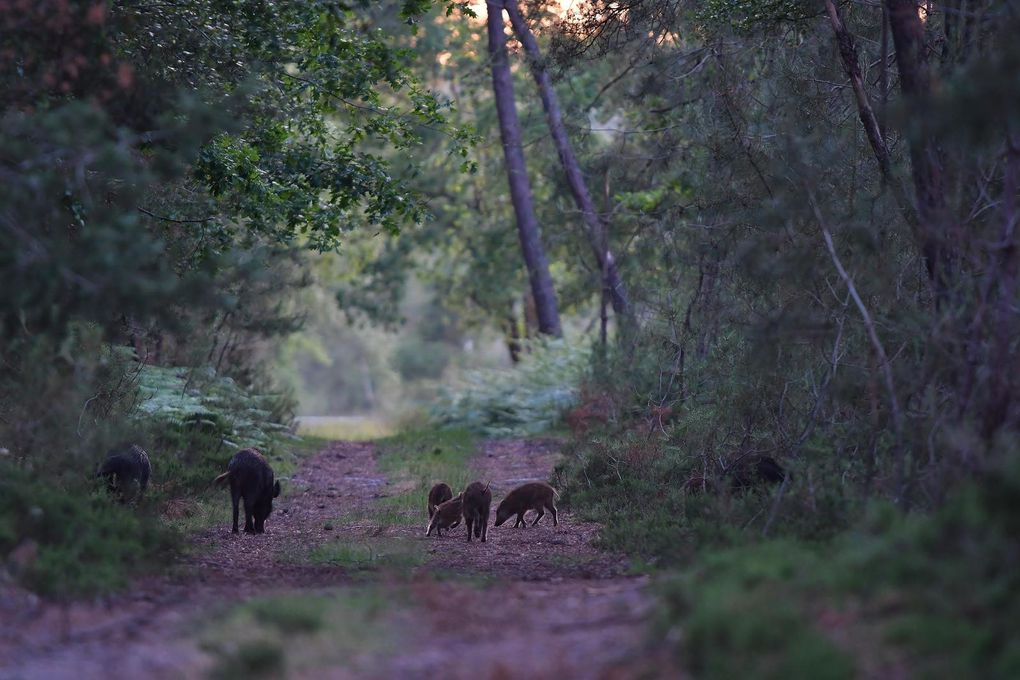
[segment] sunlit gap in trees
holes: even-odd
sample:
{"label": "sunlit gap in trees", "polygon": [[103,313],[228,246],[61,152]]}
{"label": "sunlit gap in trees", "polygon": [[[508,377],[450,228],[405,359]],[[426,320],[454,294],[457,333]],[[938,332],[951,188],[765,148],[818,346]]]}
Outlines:
{"label": "sunlit gap in trees", "polygon": [[[580,0],[549,0],[545,5],[545,10],[559,18],[564,18],[572,13],[576,13],[575,8],[581,4]],[[470,7],[478,16],[481,21],[485,20],[487,10],[485,1],[470,2]]]}

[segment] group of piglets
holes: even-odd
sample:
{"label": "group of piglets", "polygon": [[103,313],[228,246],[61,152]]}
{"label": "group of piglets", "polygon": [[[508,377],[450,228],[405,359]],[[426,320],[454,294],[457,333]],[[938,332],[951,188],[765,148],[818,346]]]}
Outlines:
{"label": "group of piglets", "polygon": [[[470,484],[458,495],[454,497],[451,487],[443,481],[434,485],[428,495],[428,506],[429,522],[425,536],[430,536],[434,529],[440,537],[444,529],[448,531],[459,525],[463,517],[467,530],[467,541],[471,541],[473,536],[485,542],[492,498],[488,485],[475,481]],[[558,525],[557,511],[554,501],[558,494],[551,486],[543,482],[529,482],[515,488],[498,504],[494,525],[498,527],[512,516],[516,515],[515,528],[525,526],[524,515],[532,509],[538,513],[531,525],[536,525],[548,509],[552,514],[554,526]]]}

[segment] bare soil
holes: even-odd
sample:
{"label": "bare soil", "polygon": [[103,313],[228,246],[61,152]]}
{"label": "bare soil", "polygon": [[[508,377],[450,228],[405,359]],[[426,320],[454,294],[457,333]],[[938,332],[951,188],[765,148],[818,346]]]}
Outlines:
{"label": "bare soil", "polygon": [[[0,585],[0,678],[105,678],[114,675],[144,678],[203,678],[216,662],[197,642],[197,630],[232,606],[252,596],[365,586],[366,573],[350,573],[345,568],[312,564],[306,557],[312,547],[335,539],[356,540],[383,535],[422,547],[427,559],[400,588],[403,596],[394,599],[392,617],[407,633],[393,652],[348,665],[319,668],[297,676],[346,678],[598,678],[675,677],[662,655],[646,647],[645,634],[651,606],[644,579],[625,575],[625,561],[593,547],[598,528],[562,511],[555,529],[548,513],[536,528],[492,527],[496,503],[511,489],[524,481],[548,479],[557,458],[556,442],[527,440],[486,441],[471,463],[478,479],[490,483],[494,499],[487,542],[467,541],[463,525],[441,538],[424,536],[426,517],[423,497],[421,526],[380,526],[340,520],[344,515],[369,516],[379,500],[402,489],[377,471],[371,443],[334,442],[305,462],[278,503],[263,536],[231,535],[229,499],[224,493],[222,525],[195,535],[191,552],[164,576],[139,579],[124,595],[65,604],[43,601],[13,587]],[[389,587],[381,576],[373,586]]]}

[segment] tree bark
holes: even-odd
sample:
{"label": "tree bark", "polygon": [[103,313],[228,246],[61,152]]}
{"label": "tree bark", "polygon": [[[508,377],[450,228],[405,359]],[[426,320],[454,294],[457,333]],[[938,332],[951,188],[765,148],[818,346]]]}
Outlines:
{"label": "tree bark", "polygon": [[[905,221],[916,235],[919,228],[917,213],[900,178],[894,175],[884,131],[884,125],[875,113],[866,89],[860,66],[859,57],[854,37],[847,29],[839,9],[833,0],[825,0],[826,10],[835,35],[843,67],[850,81],[855,97],[858,113],[884,182],[891,188],[895,200]],[[886,27],[883,21],[883,32]]]}
{"label": "tree bark", "polygon": [[[920,225],[919,234],[921,248],[930,280],[934,285],[937,303],[946,297],[952,272],[951,260],[945,232],[947,225],[943,164],[937,143],[925,128],[925,122],[918,116],[917,123],[921,129],[909,139],[911,163]],[[924,37],[924,27],[920,19],[916,0],[886,0],[902,94],[919,101],[931,94],[931,77]]]}
{"label": "tree bark", "polygon": [[538,221],[534,211],[533,200],[523,151],[520,125],[516,109],[502,16],[503,2],[496,0],[487,0],[487,15],[488,48],[491,63],[493,87],[512,202],[514,207],[521,248],[538,314],[539,332],[554,336],[562,336],[556,296],[545,252],[541,242]]}
{"label": "tree bark", "polygon": [[572,147],[564,124],[560,107],[537,42],[515,0],[503,0],[514,31],[524,48],[532,75],[538,87],[548,125],[573,197],[585,223],[588,239],[599,269],[603,274],[603,288],[608,290],[614,313],[618,318],[629,316],[630,308],[625,288],[614,257],[609,247],[607,226],[597,211]]}
{"label": "tree bark", "polygon": [[512,364],[516,365],[520,362],[522,349],[521,341],[520,322],[518,318],[514,301],[510,299],[506,315],[504,322],[506,335],[506,342]]}

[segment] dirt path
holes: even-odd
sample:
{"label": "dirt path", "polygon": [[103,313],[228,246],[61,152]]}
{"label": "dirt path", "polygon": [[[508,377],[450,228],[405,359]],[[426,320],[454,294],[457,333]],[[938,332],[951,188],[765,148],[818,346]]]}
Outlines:
{"label": "dirt path", "polygon": [[[224,524],[197,535],[193,552],[170,576],[140,580],[128,595],[65,606],[41,602],[12,589],[0,590],[0,678],[106,678],[112,674],[156,678],[204,677],[216,660],[198,644],[196,630],[240,601],[256,595],[346,589],[368,588],[364,574],[308,562],[307,554],[312,547],[338,539],[352,542],[381,535],[422,549],[426,559],[399,588],[402,594],[386,612],[387,620],[403,631],[399,644],[384,655],[372,655],[340,665],[305,664],[297,675],[309,677],[423,678],[440,675],[452,678],[629,678],[651,669],[643,640],[650,605],[643,580],[624,575],[624,563],[591,547],[597,528],[562,512],[558,529],[548,520],[533,528],[490,527],[488,543],[466,543],[462,526],[442,539],[423,537],[424,510],[420,526],[395,525],[380,527],[337,520],[344,516],[370,516],[381,499],[400,490],[377,471],[371,444],[335,442],[301,466],[261,537],[229,534],[229,500],[224,499]],[[471,463],[479,479],[490,481],[496,501],[522,481],[549,478],[557,453],[552,442],[488,441]],[[378,579],[371,587],[390,587]]]}

